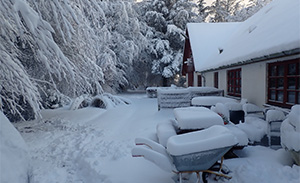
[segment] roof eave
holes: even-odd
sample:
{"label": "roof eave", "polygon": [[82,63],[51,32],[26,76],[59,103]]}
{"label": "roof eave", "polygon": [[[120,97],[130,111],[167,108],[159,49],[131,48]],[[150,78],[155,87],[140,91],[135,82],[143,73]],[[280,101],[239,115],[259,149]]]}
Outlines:
{"label": "roof eave", "polygon": [[255,63],[269,60],[274,59],[283,58],[281,57],[291,56],[295,55],[300,54],[300,48],[296,48],[294,49],[293,49],[276,53],[271,54],[260,57],[253,58],[248,60],[238,62],[233,64],[225,65],[218,67],[210,69],[208,69],[200,71],[196,71],[197,73],[201,73],[210,72],[222,69],[225,69],[233,67],[245,65]]}

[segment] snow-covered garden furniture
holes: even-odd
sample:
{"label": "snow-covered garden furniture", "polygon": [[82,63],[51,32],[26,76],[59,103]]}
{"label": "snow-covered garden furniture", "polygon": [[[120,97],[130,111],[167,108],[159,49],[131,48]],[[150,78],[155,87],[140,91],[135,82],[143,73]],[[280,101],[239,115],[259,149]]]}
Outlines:
{"label": "snow-covered garden furniture", "polygon": [[242,104],[238,103],[225,103],[226,108],[229,110],[229,120],[235,124],[239,124],[240,122],[244,122],[245,116],[245,114],[242,107]]}
{"label": "snow-covered garden furniture", "polygon": [[[199,96],[223,96],[223,90],[220,90],[213,87],[190,87],[186,88],[174,87],[159,87],[160,88],[157,88],[158,108],[159,111],[162,108],[171,108],[184,107],[191,106],[191,102],[192,98]],[[149,94],[150,96],[150,92],[149,90]]]}
{"label": "snow-covered garden furniture", "polygon": [[172,136],[178,135],[177,134],[177,125],[174,124],[177,123],[173,120],[168,120],[170,121],[165,121],[157,124],[156,130],[156,134],[158,139],[158,142],[165,147],[166,147],[167,143],[167,140]]}
{"label": "snow-covered garden furniture", "polygon": [[157,92],[158,106],[158,110],[160,110],[162,108],[170,108],[185,107],[190,106],[190,95],[188,89],[184,88],[185,89],[164,89],[158,88]]}
{"label": "snow-covered garden furniture", "polygon": [[[161,145],[153,141],[140,138],[136,139],[136,145],[146,145],[144,146],[138,146],[132,149],[132,157],[142,157],[154,163],[164,170],[178,174],[179,176],[180,183],[182,182],[182,173],[196,173],[198,178],[198,182],[200,182],[200,177],[199,173],[203,171],[202,176],[203,182],[206,182],[206,178],[208,174],[214,174],[226,178],[232,178],[227,175],[230,172],[222,169],[224,167],[222,158],[233,146],[237,144],[237,140],[233,134],[224,126],[216,125],[203,130],[184,134],[170,137],[168,140],[166,149]],[[218,163],[219,159],[222,162]]]}
{"label": "snow-covered garden furniture", "polygon": [[234,99],[226,97],[220,96],[201,96],[197,97],[193,97],[191,102],[192,106],[199,106],[211,108],[209,107],[214,106],[218,103],[224,103],[222,104],[229,103],[237,103],[238,101]]}
{"label": "snow-covered garden furniture", "polygon": [[184,108],[175,108],[174,110],[174,114],[179,130],[183,132],[183,133],[186,132],[203,129],[210,127],[214,125],[224,125],[224,123],[222,117],[216,113],[207,108],[203,107],[186,107]]}
{"label": "snow-covered garden furniture", "polygon": [[285,119],[286,118],[283,112],[278,110],[268,110],[266,114],[266,120],[268,124],[268,132],[267,137],[268,135],[268,143],[269,147],[276,149],[280,148],[281,147],[280,142],[280,128],[282,123]]}
{"label": "snow-covered garden furniture", "polygon": [[283,122],[280,129],[281,137],[281,143],[282,147],[289,151],[293,158],[295,162],[299,165],[300,165],[300,105],[296,105],[292,107],[291,111]]}
{"label": "snow-covered garden furniture", "polygon": [[152,98],[156,98],[157,96],[157,91],[158,87],[147,87],[146,90],[147,97]]}
{"label": "snow-covered garden furniture", "polygon": [[212,87],[188,87],[188,91],[189,89],[191,99],[195,98],[193,97],[204,96],[224,96],[224,90],[222,90]]}
{"label": "snow-covered garden furniture", "polygon": [[242,105],[243,109],[243,110],[245,114],[245,117],[257,117],[263,119],[265,119],[265,114],[263,109],[254,104],[248,103],[246,103]]}

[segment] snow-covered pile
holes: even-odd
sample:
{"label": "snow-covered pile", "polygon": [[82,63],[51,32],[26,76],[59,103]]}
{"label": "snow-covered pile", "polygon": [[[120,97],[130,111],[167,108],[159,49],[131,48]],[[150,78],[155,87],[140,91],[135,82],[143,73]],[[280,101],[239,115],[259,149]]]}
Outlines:
{"label": "snow-covered pile", "polygon": [[223,120],[218,114],[205,107],[187,107],[183,108],[175,108],[174,111],[174,116],[178,123],[178,127],[181,129],[201,129],[210,127],[214,125],[224,125]]}
{"label": "snow-covered pile", "polygon": [[285,148],[290,149],[288,150],[300,151],[300,105],[296,105],[292,107],[291,111],[288,116],[286,120],[282,123],[281,128],[281,145]]}
{"label": "snow-covered pile", "polygon": [[227,147],[236,145],[239,142],[236,138],[226,127],[218,125],[216,125],[209,128],[199,131],[184,134],[175,136],[169,138],[167,145],[167,151],[171,154],[176,156],[181,155],[204,151],[221,148],[223,147]]}
{"label": "snow-covered pile", "polygon": [[31,174],[30,161],[28,152],[28,148],[25,142],[18,131],[15,128],[2,112],[0,110],[0,126],[1,124],[0,133],[0,183],[28,183]]}
{"label": "snow-covered pile", "polygon": [[91,107],[96,107],[106,109],[110,109],[122,104],[129,104],[132,102],[127,99],[119,96],[115,96],[111,94],[107,93],[103,93],[105,94],[98,95],[93,97],[91,97],[87,95],[82,95],[74,99],[71,104],[69,109],[72,110],[80,109],[81,108],[90,106]]}

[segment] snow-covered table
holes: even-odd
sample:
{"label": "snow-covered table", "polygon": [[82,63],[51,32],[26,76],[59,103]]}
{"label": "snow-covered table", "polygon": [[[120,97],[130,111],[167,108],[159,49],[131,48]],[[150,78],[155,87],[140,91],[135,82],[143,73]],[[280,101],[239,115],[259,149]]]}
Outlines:
{"label": "snow-covered table", "polygon": [[174,111],[175,118],[178,124],[179,129],[182,130],[194,130],[207,128],[214,125],[224,125],[223,119],[216,113],[204,107],[187,107],[183,108],[175,108]]}
{"label": "snow-covered table", "polygon": [[222,104],[229,103],[238,102],[237,100],[230,98],[219,96],[200,96],[198,97],[194,97],[191,102],[193,106],[201,106],[210,107],[216,105],[218,103],[224,103]]}

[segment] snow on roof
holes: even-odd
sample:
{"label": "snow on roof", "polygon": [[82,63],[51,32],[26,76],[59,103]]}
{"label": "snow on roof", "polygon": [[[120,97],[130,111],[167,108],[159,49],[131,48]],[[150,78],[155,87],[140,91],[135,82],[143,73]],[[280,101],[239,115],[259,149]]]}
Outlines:
{"label": "snow on roof", "polygon": [[[295,49],[300,48],[300,0],[290,0],[288,3],[283,0],[274,0],[247,20],[239,23],[211,23],[189,24],[187,26],[189,34],[196,71],[205,71],[211,69],[215,69],[219,67],[240,63],[253,59]],[[223,49],[222,53],[219,52],[219,48]]]}
{"label": "snow on roof", "polygon": [[216,45],[222,45],[222,43],[228,40],[228,35],[235,30],[240,23],[188,23],[187,26],[190,42],[193,55],[194,61],[195,70],[198,71],[205,65],[209,64],[208,61],[210,56],[215,54],[219,54],[219,49],[223,48]]}

